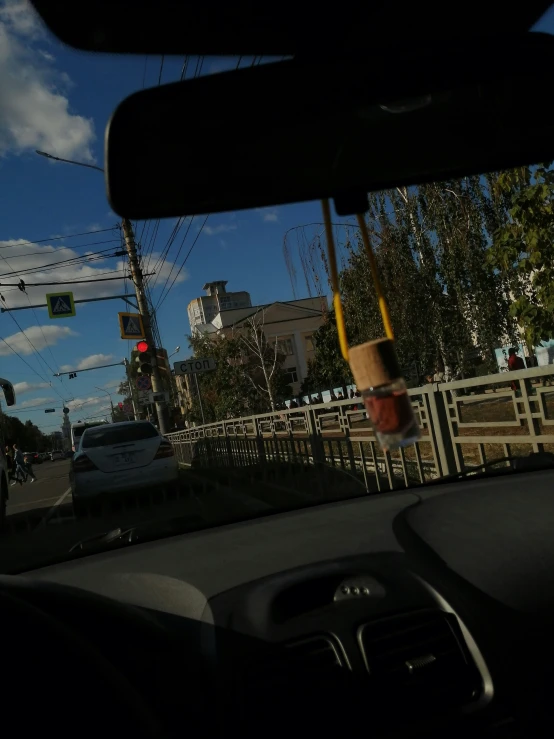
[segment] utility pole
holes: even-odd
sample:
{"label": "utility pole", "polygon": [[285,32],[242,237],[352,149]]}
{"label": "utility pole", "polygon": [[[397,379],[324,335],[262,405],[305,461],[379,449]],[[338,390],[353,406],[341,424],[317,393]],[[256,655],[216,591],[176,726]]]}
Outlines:
{"label": "utility pole", "polygon": [[133,408],[134,416],[136,420],[140,419],[139,405],[136,396],[136,389],[133,384],[130,369],[130,365],[129,361],[125,358],[124,363],[126,371],[127,380],[129,388],[129,392]]}
{"label": "utility pole", "polygon": [[[150,348],[152,356],[152,388],[155,393],[164,391],[159,370],[151,323],[151,318],[145,293],[142,272],[138,260],[135,241],[131,223],[128,218],[123,218],[122,225],[132,278],[135,288],[137,303],[142,318],[145,334],[145,338]],[[169,432],[169,415],[167,406],[165,402],[156,402],[156,407],[160,432],[163,435]]]}

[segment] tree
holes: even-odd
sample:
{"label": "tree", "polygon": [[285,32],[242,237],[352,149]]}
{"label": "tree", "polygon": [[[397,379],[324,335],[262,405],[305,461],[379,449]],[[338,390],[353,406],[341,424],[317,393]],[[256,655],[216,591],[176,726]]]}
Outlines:
{"label": "tree", "polygon": [[[189,406],[185,414],[188,421],[202,422],[202,409],[204,420],[208,423],[224,419],[276,410],[292,393],[282,366],[283,355],[279,350],[279,343],[269,343],[263,331],[263,316],[260,312],[254,321],[248,321],[228,336],[195,335],[188,338],[195,357],[209,356],[215,358],[216,370],[196,375],[196,379],[189,378]],[[199,398],[195,388],[198,381]]]}
{"label": "tree", "polygon": [[497,225],[487,261],[504,276],[509,296],[512,300],[510,311],[520,328],[529,352],[543,341],[551,339],[554,335],[554,174],[549,163],[533,167],[523,167],[501,173],[493,184],[492,192],[498,203],[497,210],[505,211],[505,219]]}
{"label": "tree", "polygon": [[199,423],[203,420],[196,388],[196,380],[201,396],[205,422],[212,422],[227,418],[237,417],[253,412],[250,405],[251,387],[241,365],[241,345],[237,337],[211,339],[206,335],[196,335],[188,338],[195,357],[210,356],[215,359],[216,368],[214,371],[197,375],[195,380],[189,377],[189,386],[191,390],[189,395],[190,405],[185,414],[188,420]]}
{"label": "tree", "polygon": [[326,315],[323,325],[311,336],[315,347],[315,356],[308,364],[308,373],[302,384],[301,395],[308,395],[319,392],[324,389],[339,387],[343,387],[353,382],[349,366],[338,350],[338,336],[336,324],[336,318],[333,311]]}
{"label": "tree", "polygon": [[41,432],[40,429],[29,420],[22,422],[19,418],[0,413],[0,422],[5,443],[11,446],[15,443],[24,451],[45,451],[51,448],[50,438]]}
{"label": "tree", "polygon": [[262,309],[246,320],[238,339],[247,351],[242,353],[243,363],[246,369],[246,376],[256,393],[261,399],[264,406],[267,400],[272,411],[276,411],[278,403],[291,395],[292,391],[286,380],[282,365],[284,355],[280,350],[279,338],[275,337],[270,343],[264,331],[265,311]]}
{"label": "tree", "polygon": [[[473,363],[477,351],[492,368],[495,364],[494,349],[512,338],[515,326],[511,313],[505,277],[487,258],[494,230],[506,221],[507,193],[496,194],[497,174],[411,187],[401,187],[369,195],[366,222],[394,328],[396,348],[401,366],[405,372],[421,374],[446,365],[463,374]],[[367,257],[359,234],[347,223],[341,231],[346,237],[337,245],[341,257],[340,284],[349,343],[356,345],[383,335],[383,326]],[[322,285],[318,271],[323,266],[328,275],[325,250],[319,240],[319,233],[310,236],[306,226],[302,235],[297,235],[300,261],[308,286]],[[305,388],[333,374],[322,370],[341,363],[338,345],[321,341]],[[291,280],[295,279],[295,268],[290,252],[290,243],[284,243]]]}

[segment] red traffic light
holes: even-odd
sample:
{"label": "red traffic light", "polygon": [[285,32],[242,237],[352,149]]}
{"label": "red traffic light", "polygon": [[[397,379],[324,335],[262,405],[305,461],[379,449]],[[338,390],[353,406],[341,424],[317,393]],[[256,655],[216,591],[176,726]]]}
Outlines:
{"label": "red traffic light", "polygon": [[137,347],[136,347],[138,352],[143,353],[149,350],[149,346],[147,342],[143,340],[137,343]]}

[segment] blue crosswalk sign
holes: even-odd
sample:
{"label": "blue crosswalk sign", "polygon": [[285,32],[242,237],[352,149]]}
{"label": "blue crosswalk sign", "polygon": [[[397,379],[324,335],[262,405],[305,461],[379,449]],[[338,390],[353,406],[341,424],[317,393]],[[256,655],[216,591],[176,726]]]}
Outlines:
{"label": "blue crosswalk sign", "polygon": [[141,315],[132,313],[119,313],[120,331],[122,339],[139,339],[144,338],[144,329]]}
{"label": "blue crosswalk sign", "polygon": [[71,291],[62,293],[46,294],[47,306],[50,318],[56,318],[71,317],[76,315],[73,294]]}

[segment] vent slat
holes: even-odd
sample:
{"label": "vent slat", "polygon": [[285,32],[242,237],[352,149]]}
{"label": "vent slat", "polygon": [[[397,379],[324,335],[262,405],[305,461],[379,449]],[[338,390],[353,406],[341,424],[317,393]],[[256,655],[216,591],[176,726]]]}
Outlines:
{"label": "vent slat", "polygon": [[328,674],[344,667],[338,651],[332,642],[322,637],[318,637],[306,641],[288,645],[276,654],[266,658],[260,663],[251,668],[249,672],[249,681],[268,680],[273,683],[291,680],[298,680],[300,675],[311,674]]}
{"label": "vent slat", "polygon": [[398,691],[397,697],[411,707],[417,706],[417,710],[446,709],[466,704],[479,694],[481,687],[481,677],[463,647],[463,639],[455,618],[441,611],[432,612],[427,611],[392,617],[363,626],[361,640],[372,683],[378,689]]}

